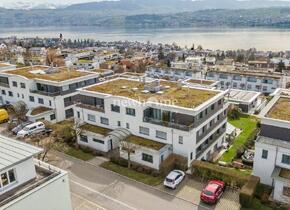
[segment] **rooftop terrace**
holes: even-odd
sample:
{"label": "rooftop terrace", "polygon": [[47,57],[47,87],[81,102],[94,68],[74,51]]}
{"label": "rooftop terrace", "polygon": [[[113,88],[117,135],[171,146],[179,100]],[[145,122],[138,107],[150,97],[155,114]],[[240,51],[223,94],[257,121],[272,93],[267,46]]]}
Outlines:
{"label": "rooftop terrace", "polygon": [[203,80],[199,79],[201,80],[197,79],[191,79],[186,82],[195,84],[206,85],[211,85],[215,83],[216,81],[207,80]]}
{"label": "rooftop terrace", "polygon": [[16,70],[5,71],[5,73],[17,75],[25,77],[29,79],[41,79],[45,80],[56,81],[58,82],[81,77],[89,75],[91,73],[72,70],[68,71],[68,68],[64,67],[60,67],[51,69],[50,67],[44,66],[34,66],[30,67],[27,67],[15,69]]}
{"label": "rooftop terrace", "polygon": [[162,91],[154,92],[145,91],[145,86],[149,84],[138,81],[122,79],[114,79],[88,88],[85,90],[96,92],[118,96],[126,97],[143,102],[151,101],[152,102],[158,102],[163,104],[167,104],[189,108],[194,108],[200,105],[211,98],[218,94],[218,92],[209,90],[192,88],[181,86],[177,83],[168,81],[160,80],[160,86],[162,87]]}
{"label": "rooftop terrace", "polygon": [[267,114],[266,117],[268,117],[276,119],[290,121],[290,98],[282,97],[281,96],[278,100],[270,110]]}

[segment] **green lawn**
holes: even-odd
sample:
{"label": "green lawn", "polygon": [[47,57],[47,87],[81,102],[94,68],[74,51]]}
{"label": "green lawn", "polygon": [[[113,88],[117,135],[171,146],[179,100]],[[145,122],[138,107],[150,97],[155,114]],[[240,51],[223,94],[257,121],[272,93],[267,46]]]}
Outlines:
{"label": "green lawn", "polygon": [[256,198],[254,198],[252,206],[253,207],[247,208],[242,207],[241,210],[272,210],[272,208],[264,205],[261,203],[261,201]]}
{"label": "green lawn", "polygon": [[156,186],[162,183],[163,179],[164,179],[162,176],[154,177],[150,175],[138,172],[132,169],[126,168],[111,162],[105,162],[100,166],[108,170],[110,170],[119,174],[135,180],[152,186]]}
{"label": "green lawn", "polygon": [[227,162],[231,162],[235,156],[238,149],[247,142],[248,139],[252,136],[255,131],[257,127],[257,120],[255,117],[251,116],[243,115],[237,120],[229,120],[230,123],[236,127],[240,128],[242,131],[240,135],[235,139],[231,148],[226,152],[224,154],[221,159],[221,161]]}
{"label": "green lawn", "polygon": [[82,160],[87,161],[93,158],[94,158],[94,156],[91,152],[80,149],[75,148],[70,146],[63,143],[56,143],[53,148],[60,152],[62,152],[66,154]]}

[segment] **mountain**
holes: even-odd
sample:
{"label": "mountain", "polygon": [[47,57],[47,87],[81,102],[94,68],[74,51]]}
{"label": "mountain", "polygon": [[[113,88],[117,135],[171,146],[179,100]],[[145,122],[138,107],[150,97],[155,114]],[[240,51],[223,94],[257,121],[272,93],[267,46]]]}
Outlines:
{"label": "mountain", "polygon": [[19,1],[17,2],[0,2],[0,7],[6,9],[21,10],[25,10],[42,9],[55,9],[60,8],[60,6],[56,4],[48,3],[29,2],[27,2]]}

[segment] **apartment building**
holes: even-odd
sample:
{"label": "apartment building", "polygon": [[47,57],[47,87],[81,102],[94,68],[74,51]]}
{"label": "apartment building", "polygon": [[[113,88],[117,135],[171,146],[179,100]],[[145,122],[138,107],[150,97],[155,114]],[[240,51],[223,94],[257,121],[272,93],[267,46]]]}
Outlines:
{"label": "apartment building", "polygon": [[186,68],[162,67],[151,66],[149,67],[148,67],[145,73],[148,77],[159,78],[167,78],[165,79],[176,81],[180,79],[201,79],[202,77],[202,69],[199,67]]}
{"label": "apartment building", "polygon": [[16,65],[14,65],[7,63],[0,63],[0,71],[7,70],[11,70],[16,69]]}
{"label": "apartment building", "polygon": [[236,89],[254,91],[260,92],[268,94],[273,93],[277,88],[281,88],[285,87],[285,83],[284,78],[282,73],[264,71],[234,70],[223,70],[211,69],[207,72],[206,79],[220,81],[221,87],[223,89],[230,89],[228,88]]}
{"label": "apartment building", "polygon": [[3,103],[13,104],[19,101],[24,101],[29,110],[27,115],[30,120],[34,121],[43,119],[52,122],[57,122],[73,117],[73,107],[78,95],[76,89],[86,86],[94,84],[98,81],[99,74],[90,72],[82,71],[70,70],[65,67],[56,68],[44,66],[31,66],[33,67],[18,68],[18,69],[3,71],[0,72],[0,83],[1,99]]}
{"label": "apartment building", "polygon": [[72,210],[70,195],[68,174],[66,172],[33,158],[35,156],[42,152],[42,149],[2,136],[0,136],[0,210]]}
{"label": "apartment building", "polygon": [[287,90],[280,90],[262,111],[260,115],[261,119],[261,131],[259,136],[256,141],[255,150],[254,167],[253,174],[261,178],[261,183],[268,185],[273,186],[273,198],[278,201],[288,203],[290,203],[290,92]]}
{"label": "apartment building", "polygon": [[197,79],[188,79],[184,81],[188,86],[195,87],[205,88],[212,89],[219,89],[220,87],[220,82],[218,81],[213,80]]}
{"label": "apartment building", "polygon": [[[188,167],[194,159],[200,159],[209,160],[222,144],[225,138],[227,117],[227,109],[228,105],[224,100],[225,91],[216,90],[186,86],[182,83],[153,79],[146,81],[147,78],[143,77],[139,79],[117,78],[110,80],[85,88],[79,89],[80,99],[80,103],[74,108],[76,120],[81,124],[80,128],[81,134],[77,140],[80,145],[87,146],[99,151],[106,152],[118,148],[120,141],[126,140],[135,146],[135,150],[131,156],[132,161],[157,169],[159,169],[160,164],[172,153],[180,155],[184,157],[188,160]],[[127,159],[126,149],[121,149],[121,156]]]}

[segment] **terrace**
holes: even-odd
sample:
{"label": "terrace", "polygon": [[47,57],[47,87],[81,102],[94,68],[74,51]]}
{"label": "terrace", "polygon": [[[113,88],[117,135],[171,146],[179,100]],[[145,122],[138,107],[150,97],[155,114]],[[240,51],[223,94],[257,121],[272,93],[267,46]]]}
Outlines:
{"label": "terrace", "polygon": [[27,78],[28,79],[40,79],[58,82],[77,78],[85,76],[90,75],[90,73],[73,70],[69,70],[68,68],[64,67],[52,68],[45,66],[31,66],[33,67],[29,67],[19,68],[15,70],[6,71],[5,73],[10,74],[22,76]]}
{"label": "terrace", "polygon": [[90,87],[85,90],[89,91],[96,92],[112,95],[125,97],[129,98],[143,102],[151,101],[156,102],[163,104],[167,104],[189,108],[194,108],[200,105],[211,98],[219,93],[216,91],[197,89],[182,86],[178,83],[161,80],[158,86],[153,86],[153,89],[160,88],[160,91],[146,91],[145,87],[151,84],[132,80],[120,79],[116,79],[100,84]]}
{"label": "terrace", "polygon": [[270,110],[267,114],[266,117],[272,118],[280,120],[290,121],[290,98],[284,97],[280,97],[278,100]]}

